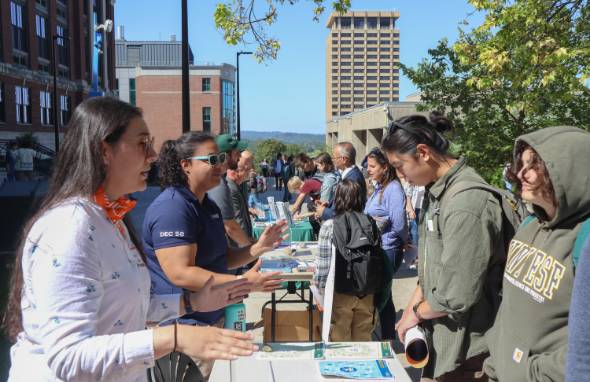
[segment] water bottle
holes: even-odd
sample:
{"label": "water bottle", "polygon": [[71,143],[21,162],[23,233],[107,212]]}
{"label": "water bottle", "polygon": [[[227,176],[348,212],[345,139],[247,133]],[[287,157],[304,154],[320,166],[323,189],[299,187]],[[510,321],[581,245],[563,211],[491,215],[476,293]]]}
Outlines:
{"label": "water bottle", "polygon": [[240,302],[232,305],[227,306],[225,309],[225,321],[224,328],[229,329],[246,332],[246,308],[244,303]]}

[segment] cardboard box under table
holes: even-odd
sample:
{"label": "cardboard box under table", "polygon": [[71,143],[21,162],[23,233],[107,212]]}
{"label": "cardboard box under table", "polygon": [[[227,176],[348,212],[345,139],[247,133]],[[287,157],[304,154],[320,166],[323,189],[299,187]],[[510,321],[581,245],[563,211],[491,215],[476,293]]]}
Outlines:
{"label": "cardboard box under table", "polygon": [[[264,268],[264,264],[272,263],[274,269],[283,270],[280,277],[286,281],[284,288],[271,292],[271,299],[262,305],[262,315],[264,323],[264,342],[297,341],[313,341],[319,339],[321,325],[320,314],[314,307],[312,294],[309,288],[309,284],[313,278],[313,271],[294,269],[290,269],[300,264],[314,260],[317,249],[317,243],[304,243],[295,248],[292,256],[286,255],[285,248],[280,248],[263,255],[263,270],[269,271],[272,269]],[[306,310],[277,310],[277,306],[281,304],[306,304]],[[277,293],[283,293],[281,297],[277,298]],[[284,261],[287,259],[285,264],[280,264],[280,260]],[[295,298],[287,298],[293,295]]]}

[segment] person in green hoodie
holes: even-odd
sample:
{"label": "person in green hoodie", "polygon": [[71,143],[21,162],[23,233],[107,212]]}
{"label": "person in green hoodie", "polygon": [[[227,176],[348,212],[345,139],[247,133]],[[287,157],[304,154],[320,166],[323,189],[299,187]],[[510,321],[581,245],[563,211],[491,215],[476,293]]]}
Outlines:
{"label": "person in green hoodie", "polygon": [[582,224],[590,215],[590,133],[574,127],[550,127],[519,137],[516,141],[514,152],[516,183],[523,199],[533,205],[535,217],[524,221],[511,242],[503,282],[503,299],[494,325],[488,336],[490,355],[483,368],[491,381],[511,382],[564,381],[568,331],[568,316],[573,286],[574,272],[572,253],[575,240]]}
{"label": "person in green hoodie", "polygon": [[503,236],[504,230],[502,208],[497,198],[490,192],[475,188],[457,192],[467,182],[488,185],[468,164],[464,157],[456,158],[448,152],[449,142],[441,133],[452,128],[445,116],[431,114],[430,118],[420,115],[407,116],[394,121],[381,145],[391,164],[412,184],[426,187],[423,209],[419,222],[418,268],[419,284],[396,327],[400,340],[404,341],[407,330],[419,324],[427,330],[432,341],[428,363],[422,372],[423,381],[434,379],[439,382],[486,381],[487,377],[482,372],[483,361],[487,355],[487,346],[484,335],[491,327],[500,302],[499,293],[506,251]]}

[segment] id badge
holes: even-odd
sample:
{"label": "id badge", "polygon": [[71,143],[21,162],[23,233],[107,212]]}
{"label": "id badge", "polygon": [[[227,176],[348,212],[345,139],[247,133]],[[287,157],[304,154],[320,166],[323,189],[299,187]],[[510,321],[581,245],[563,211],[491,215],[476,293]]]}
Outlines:
{"label": "id badge", "polygon": [[434,227],[433,220],[429,219],[426,221],[427,225],[427,229],[428,231],[432,232],[434,231]]}

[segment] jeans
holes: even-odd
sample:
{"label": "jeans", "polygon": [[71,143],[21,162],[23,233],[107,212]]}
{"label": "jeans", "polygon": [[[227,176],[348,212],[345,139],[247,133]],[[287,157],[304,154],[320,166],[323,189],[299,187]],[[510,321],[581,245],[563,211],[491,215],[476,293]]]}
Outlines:
{"label": "jeans", "polygon": [[[389,297],[383,309],[379,313],[381,329],[382,340],[393,340],[395,337],[395,330],[396,312],[390,290],[389,292]],[[403,248],[397,248],[385,249],[384,251],[390,262],[393,266],[393,270],[392,277],[396,273],[400,266],[403,259]]]}

